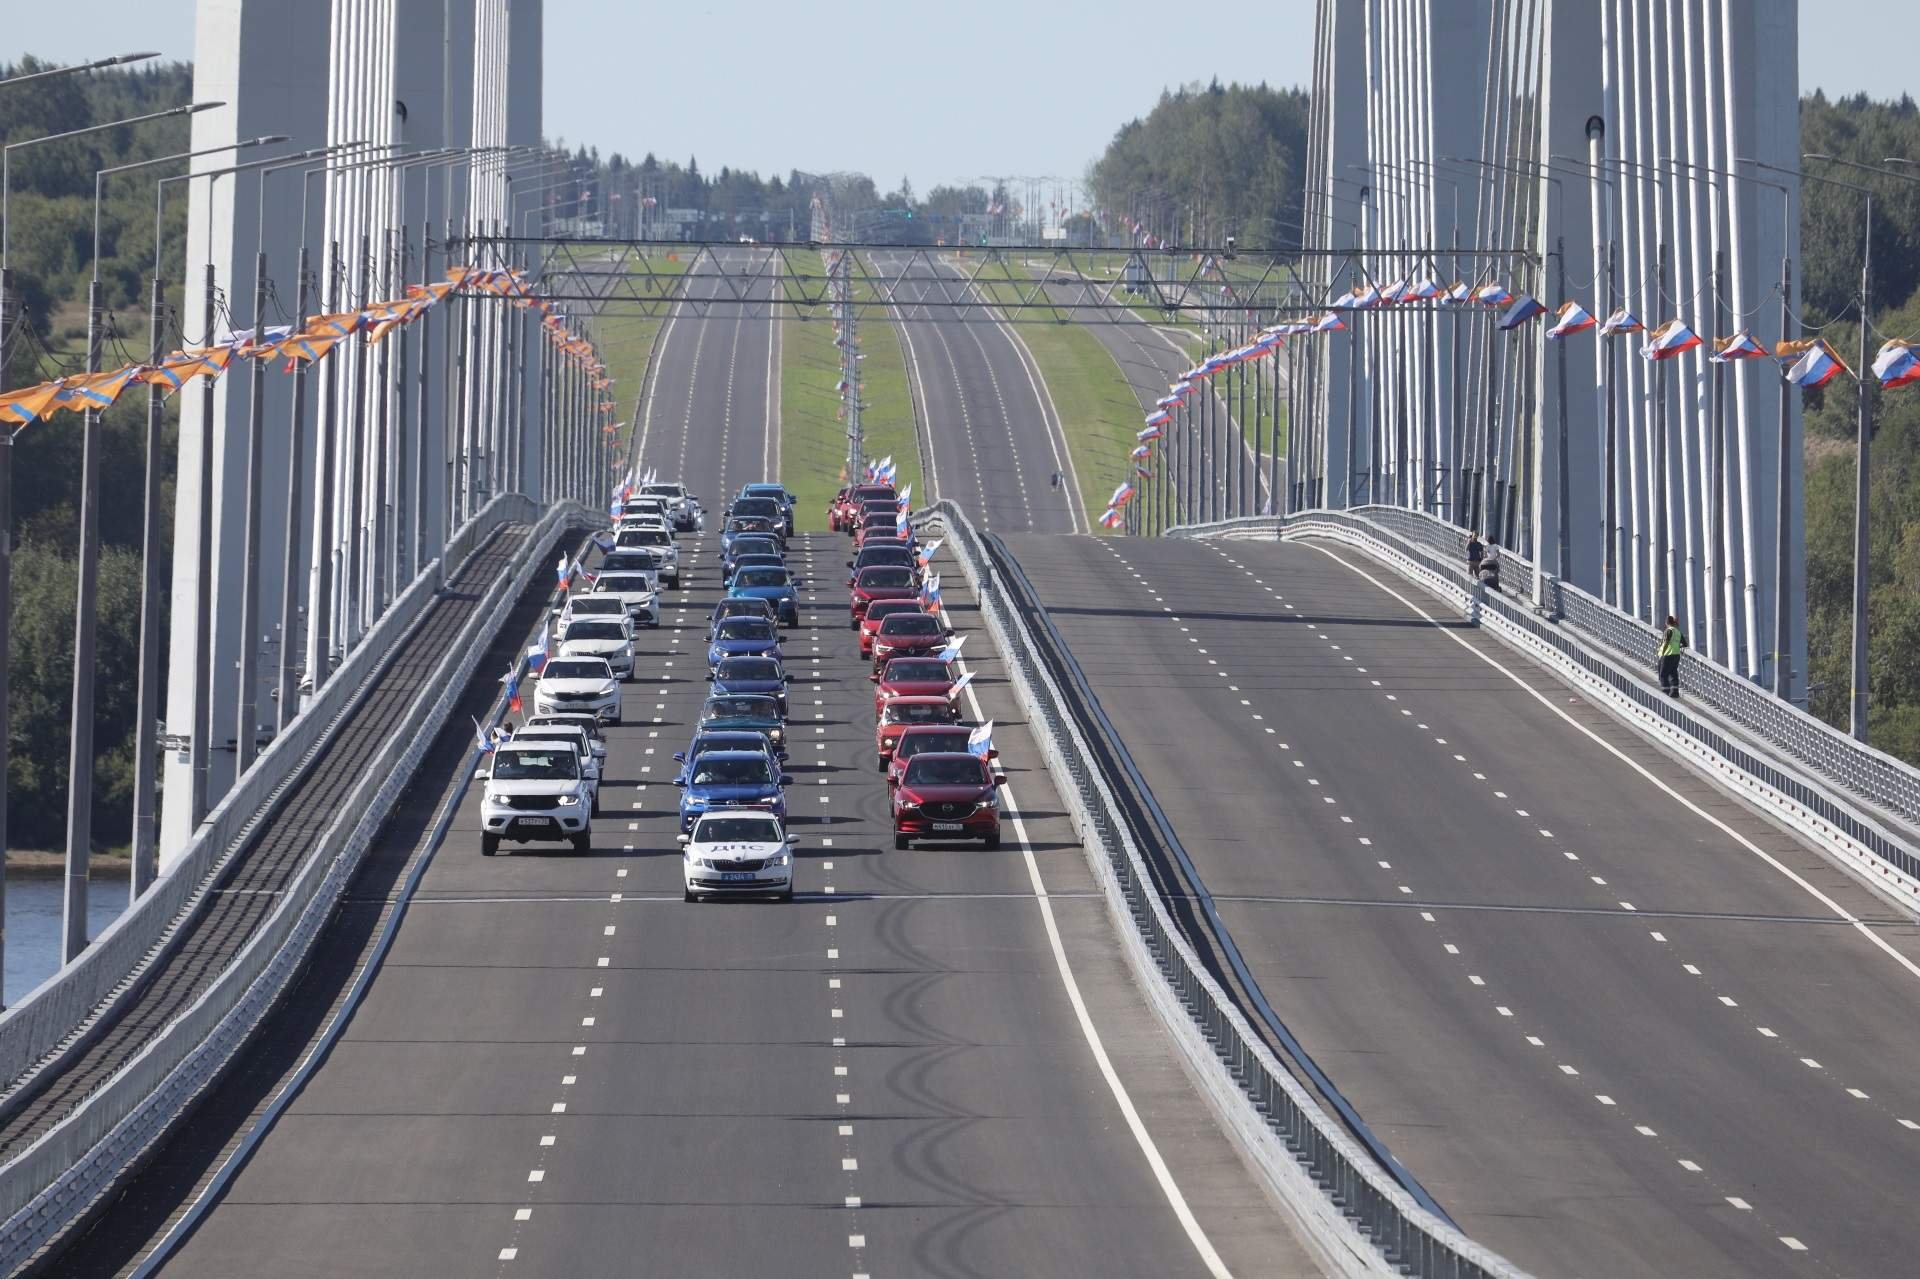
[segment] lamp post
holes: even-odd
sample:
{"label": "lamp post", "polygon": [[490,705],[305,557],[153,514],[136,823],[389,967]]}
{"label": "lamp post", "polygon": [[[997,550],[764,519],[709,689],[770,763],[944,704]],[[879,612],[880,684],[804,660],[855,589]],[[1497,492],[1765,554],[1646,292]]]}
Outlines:
{"label": "lamp post", "polygon": [[[155,785],[159,683],[160,587],[159,583],[161,456],[163,397],[161,386],[149,383],[143,504],[142,580],[135,729],[135,771],[130,888],[130,900],[136,900],[157,875]],[[165,296],[162,274],[161,194],[165,187],[157,183],[153,273],[151,282],[149,363],[157,365],[162,357],[162,317]],[[99,196],[106,176],[207,155],[288,141],[284,135],[273,135],[108,168],[96,174],[95,255],[97,275]]]}
{"label": "lamp post", "polygon": [[137,52],[99,59],[91,62],[50,68],[0,79],[0,88],[15,86],[47,79],[141,61],[160,56],[158,52]]}

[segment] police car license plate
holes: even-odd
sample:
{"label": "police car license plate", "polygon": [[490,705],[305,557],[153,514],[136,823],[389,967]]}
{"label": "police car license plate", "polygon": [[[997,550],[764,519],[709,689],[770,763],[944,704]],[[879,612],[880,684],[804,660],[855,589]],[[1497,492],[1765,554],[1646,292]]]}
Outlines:
{"label": "police car license plate", "polygon": [[932,829],[937,832],[959,832],[965,829],[964,824],[956,822],[933,822]]}
{"label": "police car license plate", "polygon": [[720,877],[723,882],[742,882],[755,880],[756,876],[753,872],[721,872]]}

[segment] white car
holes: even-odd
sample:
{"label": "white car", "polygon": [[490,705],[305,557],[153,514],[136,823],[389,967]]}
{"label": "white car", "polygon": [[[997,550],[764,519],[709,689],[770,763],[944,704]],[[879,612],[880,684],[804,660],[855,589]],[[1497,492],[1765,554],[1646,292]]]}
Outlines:
{"label": "white car", "polygon": [[630,615],[625,601],[615,596],[590,590],[569,593],[563,605],[553,610],[557,620],[556,631],[562,634],[572,621],[585,617],[616,620]]}
{"label": "white car", "polygon": [[592,714],[603,723],[619,724],[621,720],[621,689],[607,661],[596,657],[562,657],[549,659],[540,673],[534,692],[534,714],[545,714],[575,712]]}
{"label": "white car", "polygon": [[579,727],[586,736],[592,754],[598,761],[604,761],[607,754],[607,746],[597,718],[589,714],[566,713],[568,714],[537,715],[529,716],[524,722],[524,728],[534,728],[571,725]]}
{"label": "white car", "polygon": [[679,552],[672,533],[662,529],[629,529],[615,534],[615,550],[646,550],[652,555],[655,567],[663,580],[677,584],[679,579]]}
{"label": "white car", "polygon": [[629,518],[656,517],[666,524],[671,522],[671,505],[661,497],[642,496],[627,500],[622,509],[622,523]]}
{"label": "white car", "polygon": [[591,740],[579,725],[550,723],[542,725],[527,724],[516,729],[508,740],[515,743],[537,743],[547,745],[564,745],[574,749],[579,758],[588,796],[589,816],[599,816],[598,799],[603,770],[601,757],[593,752]]}
{"label": "white car", "polygon": [[793,848],[780,818],[754,809],[716,809],[702,814],[688,833],[677,836],[683,848],[684,899],[691,902],[709,896],[744,895],[771,895],[790,902],[793,894]]}
{"label": "white car", "polygon": [[660,624],[656,582],[651,574],[624,570],[610,573],[603,572],[595,583],[593,592],[584,598],[614,598],[619,600],[627,615],[638,625],[656,627]]}
{"label": "white car", "polygon": [[489,763],[475,775],[485,781],[482,796],[482,854],[493,857],[503,839],[515,842],[569,842],[577,854],[591,851],[591,800],[577,750],[571,744],[551,742],[516,742],[510,739],[497,747]]}
{"label": "white car", "polygon": [[659,497],[667,503],[668,513],[676,529],[683,532],[694,531],[700,526],[698,501],[686,489],[684,485],[676,483],[655,483],[642,486],[641,493],[642,497]]}
{"label": "white car", "polygon": [[615,678],[623,680],[631,679],[634,673],[633,626],[630,617],[624,615],[618,618],[579,617],[571,621],[560,634],[559,655],[564,658],[597,657],[605,660]]}

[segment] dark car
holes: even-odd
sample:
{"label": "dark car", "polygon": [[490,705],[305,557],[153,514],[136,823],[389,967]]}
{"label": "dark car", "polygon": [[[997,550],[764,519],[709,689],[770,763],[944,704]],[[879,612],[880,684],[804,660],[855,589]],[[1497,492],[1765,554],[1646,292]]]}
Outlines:
{"label": "dark car", "polygon": [[728,585],[729,596],[747,596],[762,599],[772,605],[780,621],[790,629],[798,627],[798,589],[805,583],[791,575],[785,567],[762,566],[743,566],[733,576]]}
{"label": "dark car", "polygon": [[737,656],[780,656],[778,634],[773,622],[751,617],[734,617],[722,620],[714,628],[708,652],[708,661],[710,670],[725,658]]}
{"label": "dark car", "polygon": [[739,555],[751,554],[784,555],[785,549],[780,539],[766,534],[742,534],[733,539],[720,552],[723,574],[730,572],[734,561]]}
{"label": "dark car", "polygon": [[777,659],[762,657],[729,657],[718,663],[710,677],[715,694],[764,694],[775,698],[783,720],[789,715],[787,689],[790,679]]}
{"label": "dark car", "polygon": [[722,620],[729,617],[741,616],[756,617],[770,622],[776,620],[776,607],[774,601],[753,597],[726,596],[715,605],[710,618],[709,639]]}
{"label": "dark car", "polygon": [[972,754],[922,752],[908,761],[898,785],[891,791],[895,849],[907,849],[913,839],[981,839],[988,850],[1000,847],[998,788],[1005,784],[1005,775],[993,772],[989,762]]}
{"label": "dark car", "polygon": [[[691,739],[687,749],[673,754],[674,761],[684,766],[698,759],[702,755],[712,751],[759,751],[771,759],[776,758],[773,748],[764,734],[754,730],[717,730],[697,730]],[[683,766],[679,777],[684,781],[685,771]]]}
{"label": "dark car", "polygon": [[723,559],[737,538],[747,535],[762,535],[778,539],[780,525],[776,519],[756,516],[728,518],[722,532],[720,542],[720,549]]}
{"label": "dark car", "polygon": [[737,554],[733,557],[729,568],[724,576],[726,584],[730,585],[740,571],[749,568],[772,568],[784,571],[786,564],[785,556],[778,554],[754,553],[750,554]]}
{"label": "dark car", "polygon": [[599,574],[642,571],[652,573],[657,572],[657,559],[651,552],[644,550],[616,550],[605,554],[599,566]]}
{"label": "dark car", "polygon": [[848,561],[849,574],[847,582],[850,586],[860,570],[874,565],[903,567],[918,570],[918,564],[912,551],[905,546],[888,543],[884,545],[864,545],[855,557]]}
{"label": "dark car", "polygon": [[682,791],[679,807],[680,829],[688,832],[695,821],[710,808],[760,808],[784,819],[786,807],[783,787],[792,781],[763,751],[708,751],[692,761],[674,781]]}
{"label": "dark car", "polygon": [[696,724],[700,730],[754,731],[764,736],[778,758],[786,758],[784,722],[774,699],[764,695],[711,695],[703,704]]}
{"label": "dark car", "polygon": [[860,570],[850,588],[850,626],[857,627],[870,604],[882,600],[915,600],[920,589],[912,569],[895,566],[875,566]]}
{"label": "dark car", "polygon": [[870,655],[877,668],[893,657],[931,655],[945,649],[950,641],[947,630],[938,617],[923,613],[912,614],[902,613],[883,620],[875,635]]}

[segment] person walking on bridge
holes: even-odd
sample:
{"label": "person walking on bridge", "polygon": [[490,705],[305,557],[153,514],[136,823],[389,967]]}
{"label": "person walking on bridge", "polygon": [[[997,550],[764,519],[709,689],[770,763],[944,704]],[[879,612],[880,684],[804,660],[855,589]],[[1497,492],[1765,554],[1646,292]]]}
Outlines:
{"label": "person walking on bridge", "polygon": [[1476,581],[1479,579],[1481,565],[1485,552],[1485,547],[1477,531],[1470,533],[1465,552],[1470,578]]}
{"label": "person walking on bridge", "polygon": [[1658,665],[1661,690],[1668,695],[1676,699],[1680,696],[1680,677],[1679,672],[1681,655],[1687,646],[1687,637],[1680,627],[1677,616],[1669,614],[1667,618],[1662,640],[1658,651],[1659,657]]}

